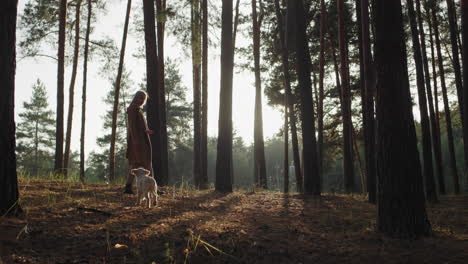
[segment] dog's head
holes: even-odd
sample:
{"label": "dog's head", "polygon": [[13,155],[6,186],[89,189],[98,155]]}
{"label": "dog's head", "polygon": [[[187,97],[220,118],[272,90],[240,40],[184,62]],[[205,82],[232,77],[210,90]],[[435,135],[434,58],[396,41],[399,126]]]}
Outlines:
{"label": "dog's head", "polygon": [[138,177],[141,176],[145,175],[146,176],[150,175],[150,171],[145,169],[146,168],[138,167],[140,168],[132,169],[131,172],[132,174]]}

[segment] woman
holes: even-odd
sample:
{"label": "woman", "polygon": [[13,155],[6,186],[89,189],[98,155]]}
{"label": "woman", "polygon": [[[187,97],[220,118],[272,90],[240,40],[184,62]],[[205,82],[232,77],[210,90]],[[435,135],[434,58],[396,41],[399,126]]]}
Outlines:
{"label": "woman", "polygon": [[132,189],[132,184],[135,177],[129,172],[135,168],[142,167],[150,171],[153,177],[151,144],[149,136],[153,131],[148,129],[147,123],[142,111],[142,107],[146,104],[147,98],[146,92],[142,91],[138,91],[135,95],[130,105],[127,109],[128,124],[127,125],[127,147],[126,158],[128,159],[129,171],[124,193],[133,194]]}

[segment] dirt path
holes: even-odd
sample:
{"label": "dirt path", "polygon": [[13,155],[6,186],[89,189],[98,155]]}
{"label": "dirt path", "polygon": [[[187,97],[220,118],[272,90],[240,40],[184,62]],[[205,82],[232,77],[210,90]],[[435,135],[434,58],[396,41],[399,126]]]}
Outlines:
{"label": "dirt path", "polygon": [[[87,185],[49,181],[29,181],[21,180],[21,203],[28,215],[22,220],[0,218],[0,263],[75,263],[329,263],[465,263],[468,258],[468,196],[444,196],[441,203],[428,210],[435,233],[433,237],[410,242],[386,238],[374,232],[375,218],[375,207],[366,203],[361,196],[326,195],[318,200],[298,195],[285,196],[279,193],[261,192],[257,193],[239,192],[223,196],[212,191],[197,192],[171,188],[164,189],[165,194],[160,196],[160,207],[148,209],[134,207],[135,197],[121,194],[121,186]],[[76,209],[86,208],[94,210]]]}

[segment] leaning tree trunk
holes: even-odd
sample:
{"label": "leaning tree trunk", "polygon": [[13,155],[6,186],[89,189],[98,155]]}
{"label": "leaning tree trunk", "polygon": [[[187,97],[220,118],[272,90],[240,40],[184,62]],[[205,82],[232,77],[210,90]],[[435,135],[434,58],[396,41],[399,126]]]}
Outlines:
{"label": "leaning tree trunk", "polygon": [[283,26],[283,15],[280,7],[279,0],[275,0],[275,10],[277,21],[280,40],[280,44],[282,64],[283,75],[285,88],[285,95],[286,105],[288,108],[289,115],[291,130],[291,138],[293,149],[293,159],[295,170],[296,184],[298,192],[303,192],[303,180],[301,166],[300,162],[298,140],[297,136],[296,117],[294,108],[294,104],[292,99],[291,82],[289,62],[289,52],[286,46],[285,37],[286,33]]}
{"label": "leaning tree trunk", "polygon": [[76,6],[75,27],[75,33],[74,54],[73,61],[72,72],[69,90],[69,105],[68,112],[67,127],[65,143],[65,148],[63,161],[64,163],[64,176],[67,177],[69,168],[70,157],[71,137],[72,125],[73,121],[74,101],[74,90],[77,72],[79,53],[80,26],[80,16],[81,0],[77,0]]}
{"label": "leaning tree trunk", "polygon": [[[456,16],[456,10],[454,4],[454,0],[446,0],[448,12],[448,18],[450,34],[451,48],[452,48],[453,68],[455,77],[455,81],[459,102],[462,106],[464,104],[463,97],[463,91],[461,71],[459,52],[459,48],[457,38],[457,30],[458,28]],[[463,111],[463,107],[460,108],[462,120],[462,127],[465,127],[463,119],[465,112]],[[465,157],[468,153],[468,145],[464,149]],[[436,1],[434,0],[434,5]]]}
{"label": "leaning tree trunk", "polygon": [[431,138],[429,120],[426,97],[424,79],[424,74],[423,70],[421,48],[419,40],[419,34],[416,21],[416,12],[415,12],[413,0],[407,0],[408,16],[410,23],[412,41],[414,61],[415,61],[416,69],[417,86],[419,106],[421,123],[423,155],[423,174],[426,178],[426,182],[434,178],[434,173],[433,168],[432,157]]}
{"label": "leaning tree trunk", "polygon": [[233,25],[232,12],[233,8],[232,4],[232,0],[222,0],[222,14],[221,51],[221,60],[220,105],[219,112],[218,135],[216,166],[216,175],[215,190],[221,192],[232,192],[233,177],[232,160],[232,146],[233,142],[232,119],[232,93],[233,71],[233,59],[234,55],[233,42]]}
{"label": "leaning tree trunk", "polygon": [[6,215],[19,215],[23,212],[18,202],[19,196],[16,167],[16,159],[15,146],[16,148],[15,135],[14,104],[15,86],[16,50],[16,36],[17,0],[5,0],[0,3],[0,37],[0,83],[2,84],[0,90],[0,122],[3,126],[0,130],[0,151],[1,155],[0,164],[0,216]]}
{"label": "leaning tree trunk", "polygon": [[201,105],[201,54],[200,9],[200,4],[199,0],[195,0],[191,2],[191,35],[192,57],[193,90],[193,100],[194,110],[193,115],[194,133],[193,162],[193,176],[196,188],[200,188],[201,150],[201,117],[200,113]]}
{"label": "leaning tree trunk", "polygon": [[[458,177],[457,164],[455,153],[455,148],[453,136],[452,123],[452,119],[450,111],[450,105],[448,99],[447,87],[445,79],[445,72],[443,59],[439,48],[437,56],[437,60],[439,69],[440,80],[440,84],[442,91],[442,98],[444,102],[445,122],[446,127],[447,131],[447,142],[449,150],[450,168],[451,173],[453,178],[454,188],[455,193],[460,193],[460,186]],[[434,41],[432,35],[432,25],[431,20],[429,15],[428,17],[429,29],[429,33],[431,45],[432,61],[432,68],[434,83],[434,90],[436,90],[437,84],[437,76],[435,63],[436,57],[434,50]]]}
{"label": "leaning tree trunk", "polygon": [[417,237],[429,235],[431,228],[426,212],[417,142],[413,116],[406,58],[407,58],[404,36],[402,10],[400,1],[392,0],[388,1],[375,1],[376,57],[378,76],[378,84],[376,105],[377,113],[377,132],[378,146],[377,150],[378,164],[378,203],[377,230],[390,236],[399,237]]}
{"label": "leaning tree trunk", "polygon": [[[438,142],[440,142],[439,129],[437,125],[437,117],[435,116],[433,102],[432,97],[432,93],[429,68],[426,47],[425,35],[422,17],[420,0],[415,0],[418,23],[419,32],[421,41],[421,48],[422,54],[423,64],[425,75],[426,94],[428,95],[430,123],[431,127],[432,142],[434,154],[438,155],[439,146]],[[427,177],[427,174],[424,181],[425,185],[426,196],[429,201],[435,202],[438,200],[437,195],[436,185],[434,177]],[[435,161],[435,167],[438,172],[439,167],[437,164],[437,158]],[[434,86],[437,87],[436,79],[434,78]],[[435,76],[435,68],[433,68],[434,77]],[[431,39],[433,34],[430,34]]]}
{"label": "leaning tree trunk", "polygon": [[295,52],[296,54],[296,67],[298,79],[298,85],[300,93],[300,105],[302,126],[303,148],[303,162],[304,184],[304,193],[308,194],[321,195],[321,183],[319,171],[319,165],[317,157],[317,153],[315,131],[315,127],[314,106],[312,97],[310,72],[311,66],[311,61],[306,30],[307,29],[306,20],[306,15],[302,1],[288,1],[288,12],[293,11],[292,15],[294,19],[296,28]]}
{"label": "leaning tree trunk", "polygon": [[[429,110],[433,112],[431,112],[431,119],[433,135],[433,141],[435,153],[437,173],[437,177],[439,185],[439,190],[440,194],[445,194],[445,185],[443,172],[442,167],[442,159],[440,137],[440,133],[437,127],[437,122],[436,120],[433,106],[431,106],[432,98],[432,92],[428,89],[427,93],[427,97],[429,101]],[[433,5],[431,10],[433,26],[434,28],[434,33],[437,52],[438,57],[441,58],[441,51],[439,29],[439,23],[437,17],[436,11],[436,7],[437,6]],[[424,48],[424,53],[426,52]],[[427,74],[429,75],[429,70]],[[440,70],[440,64],[439,67]]]}
{"label": "leaning tree trunk", "polygon": [[54,169],[55,173],[62,173],[63,167],[63,150],[64,108],[64,82],[65,60],[65,49],[66,27],[67,5],[67,0],[60,0],[59,15],[59,28],[58,51],[58,61],[57,84],[57,96],[56,119],[56,135],[55,139],[56,143],[55,150],[55,154]]}
{"label": "leaning tree trunk", "polygon": [[116,139],[117,119],[121,85],[122,74],[123,70],[125,53],[127,36],[128,28],[131,6],[131,0],[128,0],[127,5],[124,27],[123,35],[122,39],[118,69],[117,75],[115,83],[114,94],[114,100],[112,116],[111,137],[110,149],[109,156],[109,179],[112,183],[115,179],[115,151]]}
{"label": "leaning tree trunk", "polygon": [[[462,51],[463,57],[462,55],[463,75],[463,96],[464,102],[468,102],[468,0],[461,0],[462,32],[462,41],[463,39]],[[468,166],[465,164],[465,184],[466,184],[465,188],[468,189]],[[465,127],[463,130],[464,138],[468,138],[468,129]],[[464,112],[468,114],[468,104],[464,104]],[[464,115],[465,122],[463,123],[468,124],[468,115]]]}
{"label": "leaning tree trunk", "polygon": [[257,185],[267,190],[267,185],[265,153],[264,145],[263,128],[262,99],[261,101],[262,94],[260,70],[260,31],[262,16],[258,17],[256,0],[252,0],[252,10],[253,32],[253,51],[254,61],[255,83],[255,100],[254,123],[254,175]]}
{"label": "leaning tree trunk", "polygon": [[157,79],[158,75],[158,62],[156,36],[155,27],[156,29],[155,20],[155,9],[152,0],[143,0],[144,27],[145,37],[146,69],[146,75],[148,96],[147,111],[148,127],[155,132],[150,137],[152,148],[152,162],[153,170],[157,172],[154,176],[158,183],[163,181],[162,142],[162,134],[160,130],[161,124],[161,108],[159,94],[159,84]]}
{"label": "leaning tree trunk", "polygon": [[87,26],[86,32],[84,52],[83,73],[82,101],[82,109],[81,124],[80,147],[80,170],[79,174],[81,183],[85,181],[85,139],[86,117],[86,111],[87,89],[87,69],[89,46],[89,39],[91,27],[92,4],[92,0],[87,0],[88,9]]}
{"label": "leaning tree trunk", "polygon": [[339,34],[340,64],[342,84],[341,86],[342,102],[343,132],[343,157],[344,179],[345,191],[349,193],[354,191],[355,187],[354,177],[353,154],[352,138],[351,103],[351,99],[349,79],[347,44],[345,37],[344,12],[344,0],[338,0],[338,20]]}
{"label": "leaning tree trunk", "polygon": [[202,14],[202,96],[201,94],[202,99],[201,112],[202,112],[201,125],[201,136],[200,143],[201,147],[200,160],[200,188],[204,189],[208,189],[208,151],[207,147],[208,143],[208,136],[207,132],[208,122],[208,41],[209,43],[208,34],[208,5],[207,0],[202,0],[201,4]]}
{"label": "leaning tree trunk", "polygon": [[159,128],[161,137],[161,163],[162,167],[158,173],[159,182],[157,183],[162,186],[168,185],[169,181],[168,154],[168,146],[167,123],[166,109],[165,80],[165,68],[164,45],[165,28],[166,14],[163,13],[166,12],[166,0],[156,0],[157,20],[157,27],[158,71],[159,98],[161,123]]}
{"label": "leaning tree trunk", "polygon": [[366,174],[368,197],[368,201],[371,203],[376,203],[376,170],[375,147],[375,129],[374,106],[374,94],[376,82],[375,73],[373,66],[370,41],[369,18],[369,0],[361,0],[361,7],[362,26],[362,38],[363,66],[364,90],[363,90],[365,99],[364,104],[364,115],[365,125],[364,129],[366,161]]}

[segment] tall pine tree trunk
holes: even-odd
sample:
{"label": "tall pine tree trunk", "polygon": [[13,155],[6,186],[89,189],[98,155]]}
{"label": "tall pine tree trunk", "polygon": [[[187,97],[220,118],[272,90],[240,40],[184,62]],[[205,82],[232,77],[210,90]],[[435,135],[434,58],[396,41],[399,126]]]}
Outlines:
{"label": "tall pine tree trunk", "polygon": [[15,137],[14,105],[15,85],[16,53],[16,36],[17,0],[5,0],[0,2],[0,37],[0,75],[0,82],[2,85],[0,91],[0,122],[3,126],[0,130],[0,151],[1,155],[0,164],[0,215],[18,215],[22,213],[22,209],[18,203],[19,196],[16,166],[16,155],[15,150],[16,146]]}
{"label": "tall pine tree trunk", "polygon": [[307,194],[321,195],[321,185],[316,143],[315,130],[314,104],[313,104],[310,73],[311,65],[311,59],[308,45],[306,17],[304,6],[302,1],[288,1],[288,12],[292,11],[292,15],[295,21],[296,31],[295,49],[296,57],[296,67],[298,79],[298,83],[300,94],[300,104],[302,127],[303,149],[304,192]]}
{"label": "tall pine tree trunk", "polygon": [[303,192],[303,180],[301,167],[300,160],[298,139],[297,135],[296,118],[293,100],[292,99],[291,82],[289,60],[289,51],[286,46],[285,37],[286,33],[283,26],[283,14],[282,16],[279,0],[274,0],[275,6],[275,10],[278,23],[278,29],[280,37],[281,58],[282,62],[282,66],[285,89],[285,95],[287,102],[288,111],[291,129],[291,138],[293,149],[293,159],[295,170],[296,184],[298,192]]}
{"label": "tall pine tree trunk", "polygon": [[[440,77],[442,90],[446,89],[445,76],[445,72],[443,64],[443,59],[441,51],[441,47],[439,31],[439,27],[437,18],[436,11],[435,1],[433,1],[433,5],[431,9],[432,20],[433,24],[435,40],[437,54],[438,60],[439,73]],[[439,190],[440,194],[445,194],[445,185],[443,172],[441,164],[442,162],[440,151],[440,149],[438,149],[436,151],[436,164],[438,171],[437,175]],[[460,100],[461,94],[459,97],[459,104],[462,105],[462,100]],[[440,133],[438,133],[438,140],[440,143]],[[428,94],[429,98],[433,96]],[[439,148],[440,144],[438,143],[438,147]]]}
{"label": "tall pine tree trunk", "polygon": [[193,176],[196,187],[199,188],[201,180],[200,179],[201,175],[200,171],[201,167],[200,165],[201,159],[201,117],[200,113],[201,107],[201,56],[200,9],[200,4],[199,0],[195,0],[191,2],[191,35],[192,57],[193,90],[193,97],[194,113],[193,117],[194,127],[194,136],[193,143],[194,141],[193,154]]}
{"label": "tall pine tree trunk", "polygon": [[[255,72],[255,100],[254,123],[254,175],[257,185],[267,190],[267,185],[265,153],[264,147],[263,128],[262,100],[262,95],[260,69],[260,31],[262,16],[260,12],[260,18],[257,14],[257,7],[256,0],[252,0],[252,2],[253,40],[254,72]],[[260,4],[260,10],[262,7],[260,2]]]}
{"label": "tall pine tree trunk", "polygon": [[202,114],[201,123],[202,121],[201,130],[201,136],[200,143],[201,147],[200,160],[200,188],[204,189],[208,188],[208,151],[207,147],[208,143],[208,136],[207,132],[208,122],[208,41],[209,43],[208,34],[208,0],[202,0],[201,4],[202,14],[202,97],[202,101],[201,110]]}
{"label": "tall pine tree trunk", "polygon": [[376,53],[375,52],[378,72],[378,84],[376,105],[377,113],[377,132],[378,146],[377,150],[378,164],[378,206],[377,227],[378,231],[394,237],[417,237],[429,235],[431,227],[426,213],[421,171],[412,108],[407,65],[407,56],[404,38],[403,20],[401,4],[399,0],[388,0],[384,1],[375,1]]}
{"label": "tall pine tree trunk", "polygon": [[87,26],[85,40],[84,54],[83,71],[82,101],[81,131],[80,138],[80,170],[79,174],[81,183],[85,181],[85,139],[86,117],[86,111],[87,89],[87,69],[89,46],[89,39],[91,27],[92,4],[92,0],[87,0],[88,9]]}
{"label": "tall pine tree trunk", "polygon": [[324,115],[323,108],[324,92],[325,58],[325,45],[326,23],[326,8],[324,0],[320,0],[320,40],[319,63],[319,84],[318,99],[317,103],[318,107],[317,115],[318,137],[318,159],[319,165],[320,175],[323,175],[323,154],[324,148],[323,144],[324,140],[323,138],[324,134]]}
{"label": "tall pine tree trunk", "polygon": [[67,125],[66,138],[65,142],[64,161],[64,176],[67,177],[69,168],[70,155],[71,141],[71,136],[73,120],[74,102],[74,90],[77,72],[79,53],[80,26],[80,18],[81,0],[77,0],[76,4],[75,23],[75,33],[74,54],[73,61],[72,72],[69,90],[69,103]]}
{"label": "tall pine tree trunk", "polygon": [[216,175],[215,190],[221,192],[232,192],[233,177],[232,160],[233,130],[232,123],[232,94],[234,47],[233,46],[233,20],[232,16],[233,6],[232,0],[222,0],[222,14],[221,51],[221,66],[220,101],[218,131],[217,153],[216,164]]}
{"label": "tall pine tree trunk", "polygon": [[[432,93],[430,77],[426,47],[425,34],[423,24],[421,9],[421,5],[420,0],[415,0],[418,23],[419,32],[421,41],[421,47],[423,63],[423,66],[425,74],[426,95],[428,96],[430,122],[431,128],[432,144],[434,153],[437,157],[438,144],[439,140],[439,130],[437,124],[437,119],[435,115],[434,110],[432,99]],[[425,186],[426,196],[429,201],[434,202],[438,201],[435,179],[434,177],[428,177],[425,174]],[[435,166],[437,173],[439,167],[437,164],[437,159],[435,159]],[[434,86],[437,85],[434,78]],[[435,75],[435,71],[433,67],[434,73]],[[432,37],[432,34],[429,35]]]}
{"label": "tall pine tree trunk", "polygon": [[[468,0],[461,0],[462,34],[462,38],[463,42],[462,49],[463,80],[463,96],[464,102],[468,102]],[[464,174],[465,178],[465,189],[468,190],[468,167],[465,163],[465,170]],[[465,127],[463,130],[464,138],[468,138],[468,129]],[[468,104],[464,104],[464,112],[468,114]],[[465,122],[463,123],[468,124],[468,115],[464,115]],[[466,157],[466,152],[465,155]]]}
{"label": "tall pine tree trunk", "polygon": [[58,61],[57,84],[57,98],[56,117],[55,158],[54,165],[54,169],[55,173],[63,173],[63,156],[64,112],[64,82],[65,60],[65,39],[66,37],[65,32],[66,28],[67,6],[67,0],[60,0],[59,15],[59,28],[58,51]]}
{"label": "tall pine tree trunk", "polygon": [[[440,85],[442,90],[442,99],[444,103],[445,121],[447,132],[447,142],[449,150],[450,170],[453,178],[454,188],[455,193],[460,193],[460,186],[458,177],[457,164],[455,153],[455,148],[453,136],[452,123],[452,119],[450,111],[450,105],[448,99],[447,87],[445,79],[445,72],[442,54],[440,54],[440,50],[438,50],[437,59],[437,64],[439,68],[440,81]],[[432,35],[432,21],[428,15],[429,33],[431,45],[432,61],[432,67],[434,86],[434,91],[437,86],[436,56],[434,49],[434,41]]]}
{"label": "tall pine tree trunk", "polygon": [[353,155],[352,136],[351,103],[351,99],[349,79],[347,44],[345,36],[344,13],[344,0],[338,0],[338,17],[339,39],[341,73],[342,85],[341,84],[342,104],[343,130],[343,157],[344,179],[345,191],[349,193],[354,191],[355,187],[354,176]]}
{"label": "tall pine tree trunk", "polygon": [[432,160],[432,154],[431,139],[429,119],[427,107],[425,88],[421,49],[419,39],[419,34],[416,21],[416,12],[415,12],[413,0],[407,0],[408,16],[410,23],[412,41],[414,61],[416,66],[416,73],[418,96],[420,114],[422,135],[423,161],[423,168],[422,172],[427,180],[433,179],[434,175]]}
{"label": "tall pine tree trunk", "polygon": [[160,103],[163,98],[159,98],[160,93],[159,89],[158,74],[158,61],[156,35],[155,28],[155,8],[152,0],[143,0],[144,27],[145,37],[146,69],[146,75],[148,96],[149,98],[147,104],[147,119],[149,128],[155,132],[150,137],[152,148],[152,161],[153,171],[157,172],[153,175],[158,183],[162,183],[164,180],[162,156],[163,151],[162,146],[161,117],[161,107]]}
{"label": "tall pine tree trunk", "polygon": [[131,0],[128,0],[124,25],[124,29],[122,39],[120,54],[118,69],[114,90],[114,100],[112,116],[111,137],[109,157],[109,180],[114,182],[115,178],[115,151],[116,139],[117,119],[119,103],[121,84],[122,73],[123,71],[125,53],[127,36],[129,21],[131,6]]}
{"label": "tall pine tree trunk", "polygon": [[164,48],[166,12],[166,0],[156,0],[157,20],[157,27],[158,71],[158,94],[160,109],[159,108],[160,113],[161,123],[159,127],[161,139],[161,168],[158,174],[159,181],[158,184],[164,186],[168,184],[169,180],[168,155],[168,143],[167,126],[165,86],[165,65]]}
{"label": "tall pine tree trunk", "polygon": [[375,73],[373,66],[370,41],[369,18],[369,0],[361,0],[361,6],[362,28],[362,52],[363,66],[364,90],[363,90],[365,99],[364,104],[364,115],[365,125],[364,129],[365,145],[366,174],[368,197],[368,201],[371,203],[376,203],[376,170],[375,147],[375,129],[374,106],[374,94],[376,82]]}

